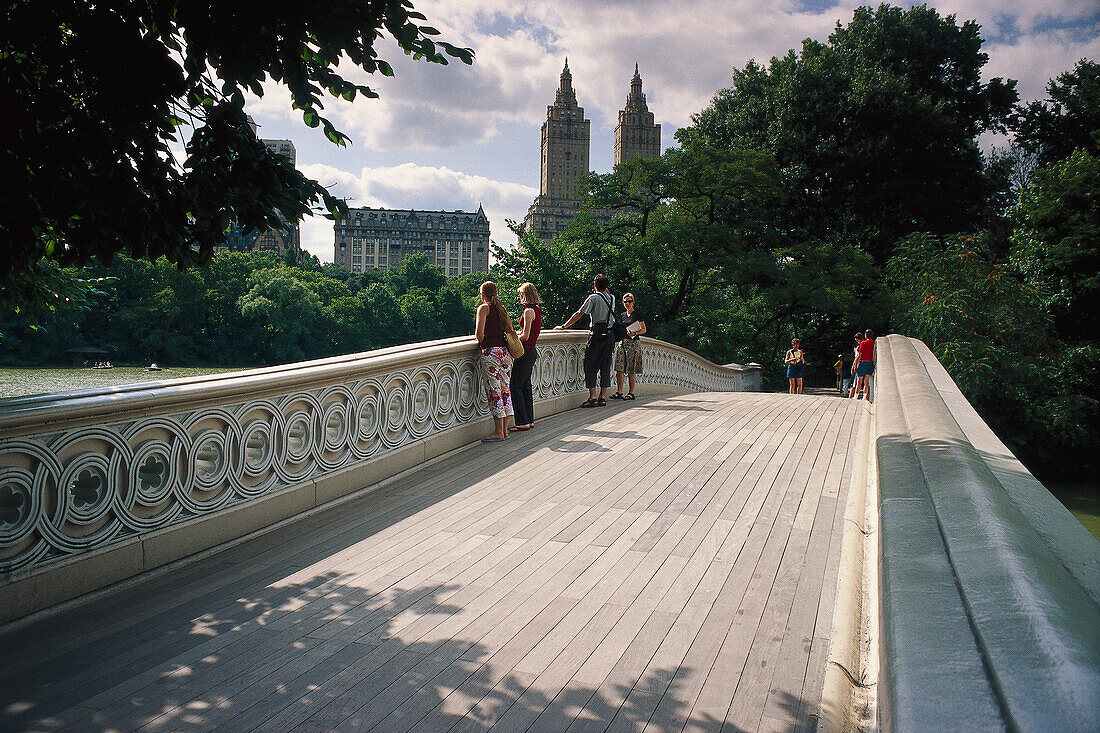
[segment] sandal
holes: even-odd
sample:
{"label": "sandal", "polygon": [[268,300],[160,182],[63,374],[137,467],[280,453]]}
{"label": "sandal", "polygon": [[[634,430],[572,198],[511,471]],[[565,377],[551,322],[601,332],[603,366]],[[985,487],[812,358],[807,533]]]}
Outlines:
{"label": "sandal", "polygon": [[579,406],[582,408],[588,408],[595,407],[598,401],[595,399],[588,399]]}
{"label": "sandal", "polygon": [[610,396],[609,399],[624,399],[624,397],[623,393],[619,392],[616,393]]}
{"label": "sandal", "polygon": [[596,403],[597,406],[606,406],[607,404],[606,400],[602,399],[598,399]]}
{"label": "sandal", "polygon": [[634,400],[636,399],[634,394],[632,393],[628,393],[621,398],[624,400]]}

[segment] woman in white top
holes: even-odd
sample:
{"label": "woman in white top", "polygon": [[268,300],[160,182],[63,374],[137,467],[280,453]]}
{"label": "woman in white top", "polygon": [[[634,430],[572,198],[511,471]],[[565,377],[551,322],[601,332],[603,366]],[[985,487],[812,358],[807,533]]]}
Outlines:
{"label": "woman in white top", "polygon": [[791,348],[786,354],[784,362],[786,366],[787,376],[790,383],[790,394],[803,394],[803,368],[805,363],[804,354],[800,346],[800,339],[794,338],[791,343]]}

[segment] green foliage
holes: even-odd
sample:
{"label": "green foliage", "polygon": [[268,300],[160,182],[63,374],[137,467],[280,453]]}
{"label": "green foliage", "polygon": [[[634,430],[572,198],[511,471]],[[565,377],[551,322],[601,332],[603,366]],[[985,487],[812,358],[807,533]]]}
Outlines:
{"label": "green foliage", "polygon": [[[784,230],[779,213],[789,200],[780,187],[781,176],[770,154],[740,149],[726,150],[692,139],[681,149],[670,149],[657,159],[636,158],[616,167],[612,174],[587,176],[587,194],[581,213],[563,236],[548,245],[529,238],[503,262],[518,275],[538,274],[554,285],[546,289],[544,312],[565,318],[589,291],[594,272],[607,273],[617,294],[629,289],[646,315],[649,335],[681,343],[718,363],[760,361],[774,378],[785,342],[799,334],[819,355],[817,366],[831,362],[831,328],[839,323],[838,333],[849,331],[846,321],[867,300],[874,278],[870,256],[851,243],[823,242],[796,230]],[[564,308],[557,302],[566,291]]]}
{"label": "green foliage", "polygon": [[943,238],[921,233],[901,241],[887,269],[898,301],[893,322],[900,331],[925,341],[970,401],[1000,437],[1026,461],[1065,468],[1068,455],[1088,464],[1100,446],[1093,428],[1100,412],[1096,385],[1100,375],[1100,350],[1094,343],[1068,347],[1056,340],[1044,305],[1049,295],[1016,277],[1010,268],[984,257],[976,239],[966,235]]}
{"label": "green foliage", "polygon": [[[330,266],[315,270],[287,266],[270,253],[220,252],[206,266],[182,272],[164,259],[153,262],[117,256],[110,266],[58,271],[63,284],[79,276],[99,289],[94,303],[82,301],[38,315],[42,327],[35,328],[16,315],[0,322],[0,363],[18,365],[72,363],[71,348],[90,347],[105,349],[116,363],[249,366],[302,360],[472,333],[476,290],[486,276],[480,273],[448,280],[421,255],[408,258],[395,271],[353,275]],[[56,272],[56,264],[45,262],[43,267]]]}
{"label": "green foliage", "polygon": [[898,238],[916,230],[946,233],[973,229],[987,214],[988,199],[997,182],[988,179],[976,141],[978,133],[1003,128],[1016,97],[1014,83],[995,79],[983,84],[979,78],[987,57],[982,51],[978,26],[971,21],[957,26],[954,16],[943,17],[924,5],[906,10],[882,5],[878,9],[859,8],[847,27],[839,25],[826,44],[806,39],[799,54],[793,51],[763,67],[754,61],[734,73],[734,87],[718,92],[709,107],[693,116],[693,125],[676,133],[680,141],[700,140],[722,149],[747,148],[772,152],[782,172],[784,188],[792,194],[782,212],[787,229],[800,229],[821,241],[854,241],[882,264]]}
{"label": "green foliage", "polygon": [[1017,146],[1038,156],[1038,164],[1044,165],[1064,159],[1077,149],[1082,149],[1093,155],[1100,153],[1100,63],[1082,58],[1072,70],[1064,73],[1047,83],[1049,99],[1044,101],[1033,101],[1022,108],[1013,117],[1012,123]]}
{"label": "green foliage", "polygon": [[[59,316],[74,318],[94,308],[95,304],[105,294],[103,287],[110,281],[105,278],[90,277],[79,270],[63,269],[53,261],[45,258],[34,263],[25,271],[14,274],[7,284],[3,300],[4,307],[10,320],[20,327],[34,331],[46,324],[56,322]],[[5,337],[5,332],[0,329],[0,341]]]}
{"label": "green foliage", "polygon": [[1012,263],[1030,283],[1047,294],[1043,308],[1054,315],[1058,337],[1070,343],[1091,342],[1100,344],[1100,158],[1079,148],[1063,160],[1036,171],[1030,186],[1022,192],[1019,203],[1012,211],[1016,226],[1012,236]]}
{"label": "green foliage", "polygon": [[[77,266],[95,259],[105,265],[119,252],[153,260],[163,257],[180,268],[209,260],[215,246],[225,242],[231,222],[237,222],[246,233],[296,221],[319,204],[338,217],[347,207],[256,139],[244,114],[244,91],[263,95],[262,81],[284,85],[308,127],[320,126],[331,141],[344,146],[349,139],[321,114],[325,95],[347,99],[378,96],[370,87],[351,79],[351,72],[394,74],[375,46],[388,35],[398,50],[433,63],[446,64],[449,56],[471,64],[473,51],[445,43],[408,1],[381,3],[282,3],[273,8],[253,4],[156,1],[148,3],[16,0],[6,4],[0,46],[0,125],[0,168],[7,193],[0,204],[0,279],[5,293],[44,257]],[[194,128],[179,160],[171,149],[185,139],[184,129]]]}

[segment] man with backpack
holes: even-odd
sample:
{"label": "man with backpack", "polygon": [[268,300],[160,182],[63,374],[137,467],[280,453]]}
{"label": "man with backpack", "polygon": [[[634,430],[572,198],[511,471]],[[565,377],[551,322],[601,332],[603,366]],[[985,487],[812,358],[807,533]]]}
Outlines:
{"label": "man with backpack", "polygon": [[[584,367],[586,386],[589,391],[589,399],[579,406],[586,408],[606,405],[606,397],[610,381],[611,362],[614,350],[615,340],[613,334],[615,296],[609,292],[609,282],[606,276],[599,274],[594,279],[594,291],[571,317],[555,330],[566,329],[586,315],[590,318],[590,332],[585,352]],[[600,378],[600,388],[597,398],[597,374]]]}

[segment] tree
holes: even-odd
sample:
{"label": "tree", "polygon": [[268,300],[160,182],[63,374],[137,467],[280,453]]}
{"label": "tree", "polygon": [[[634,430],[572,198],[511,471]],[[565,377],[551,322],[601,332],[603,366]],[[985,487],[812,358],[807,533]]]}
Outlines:
{"label": "tree", "polygon": [[[332,142],[343,146],[349,139],[321,114],[325,93],[347,100],[378,95],[370,87],[347,79],[350,66],[392,77],[392,67],[378,55],[377,41],[388,34],[402,51],[429,62],[446,64],[448,56],[471,64],[473,52],[433,38],[439,34],[407,0],[382,3],[281,3],[274,9],[262,3],[109,0],[93,3],[71,0],[45,3],[13,0],[3,7],[4,34],[0,35],[0,107],[10,112],[0,115],[0,173],[7,192],[0,205],[0,281],[5,290],[25,272],[40,273],[42,257],[79,265],[94,257],[105,263],[118,251],[154,260],[161,256],[181,267],[206,261],[235,220],[246,232],[295,222],[321,202],[336,217],[347,207],[257,140],[244,113],[244,91],[262,95],[264,79],[286,86],[306,125],[321,128]],[[189,127],[194,129],[178,158],[175,149]]]}
{"label": "tree", "polygon": [[327,329],[322,313],[322,299],[297,272],[287,267],[274,270],[259,270],[249,277],[250,290],[240,298],[240,308],[243,315],[259,324],[267,335],[256,344],[256,357],[265,363],[286,363],[303,360],[311,356],[328,355],[323,347]]}
{"label": "tree", "polygon": [[1016,225],[1012,235],[1012,264],[1023,274],[1027,281],[1045,294],[1044,309],[1053,314],[1059,338],[1071,343],[1087,341],[1100,344],[1100,158],[1078,148],[1063,161],[1053,163],[1035,173],[1030,186],[1022,192],[1019,203],[1011,212]]}
{"label": "tree", "polygon": [[541,295],[544,325],[563,323],[576,309],[592,289],[592,282],[598,265],[584,261],[573,244],[558,238],[551,241],[543,241],[515,221],[509,221],[508,225],[518,239],[514,248],[506,249],[494,244],[492,248],[494,263],[492,278],[497,283],[500,296],[507,308],[511,305],[512,295],[521,283],[530,282],[535,283]]}
{"label": "tree", "polygon": [[1094,343],[1069,346],[1058,341],[1052,331],[1044,291],[1020,280],[1011,268],[986,258],[978,238],[965,235],[942,238],[920,233],[901,242],[887,269],[897,297],[893,324],[899,331],[925,341],[987,423],[1027,463],[1063,472],[1093,462],[1100,445],[1094,427],[1100,414],[1100,350]]}
{"label": "tree", "polygon": [[1038,156],[1038,164],[1043,165],[1066,158],[1076,149],[1083,149],[1094,155],[1100,154],[1100,63],[1083,58],[1070,70],[1049,81],[1047,88],[1049,99],[1044,101],[1034,101],[1021,108],[1012,118],[1016,145]]}
{"label": "tree", "polygon": [[989,214],[989,198],[997,189],[986,173],[976,138],[982,131],[1003,129],[1016,98],[1015,82],[996,79],[981,83],[981,71],[987,60],[977,24],[969,20],[961,25],[923,5],[905,10],[881,4],[877,9],[858,8],[848,26],[838,25],[826,44],[806,39],[799,54],[794,51],[763,66],[754,61],[734,73],[733,88],[717,92],[710,106],[693,117],[693,125],[676,133],[679,141],[700,140],[722,149],[749,148],[773,153],[792,196],[785,210],[790,227],[804,228],[810,236],[825,241],[855,241],[883,264],[897,238],[914,231],[952,232],[972,230]]}

